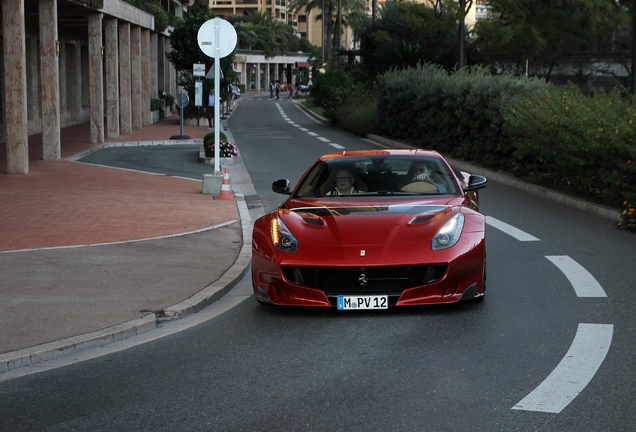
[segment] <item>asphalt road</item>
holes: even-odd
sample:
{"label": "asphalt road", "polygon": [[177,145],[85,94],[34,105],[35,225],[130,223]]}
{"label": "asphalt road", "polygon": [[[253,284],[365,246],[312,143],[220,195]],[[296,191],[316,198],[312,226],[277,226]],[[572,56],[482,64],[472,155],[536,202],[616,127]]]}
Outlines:
{"label": "asphalt road", "polygon": [[[493,182],[481,192],[482,210],[488,217],[488,295],[484,303],[374,311],[339,312],[334,310],[262,308],[249,296],[250,282],[248,277],[235,288],[246,300],[197,326],[127,350],[55,370],[0,383],[0,430],[74,430],[347,431],[631,431],[636,421],[635,320],[633,315],[636,244],[634,234],[616,229],[610,222],[555,204]],[[287,100],[273,101],[262,98],[245,98],[228,122],[265,210],[272,210],[284,197],[271,192],[271,182],[285,176],[294,184],[315,157],[339,147],[354,149],[374,147],[372,143],[314,122]],[[164,166],[164,155],[138,158],[139,165],[153,159],[154,171],[189,172],[195,168],[180,165]],[[606,296],[581,296],[568,276],[590,285],[591,276]],[[131,159],[118,152],[154,151],[146,148],[109,150],[112,165]],[[551,259],[563,263],[578,262],[578,272],[562,271]],[[529,239],[505,228],[512,227],[534,239]],[[156,149],[165,153],[184,149]]]}

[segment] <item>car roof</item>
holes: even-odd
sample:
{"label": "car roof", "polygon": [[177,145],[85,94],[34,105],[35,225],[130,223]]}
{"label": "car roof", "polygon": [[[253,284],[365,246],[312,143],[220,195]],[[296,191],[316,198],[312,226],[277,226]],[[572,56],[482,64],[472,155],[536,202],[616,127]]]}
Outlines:
{"label": "car roof", "polygon": [[348,158],[370,156],[386,156],[384,157],[394,156],[411,157],[416,156],[418,157],[441,158],[441,155],[437,151],[420,149],[380,149],[376,150],[353,150],[328,153],[320,157],[320,160],[325,161]]}

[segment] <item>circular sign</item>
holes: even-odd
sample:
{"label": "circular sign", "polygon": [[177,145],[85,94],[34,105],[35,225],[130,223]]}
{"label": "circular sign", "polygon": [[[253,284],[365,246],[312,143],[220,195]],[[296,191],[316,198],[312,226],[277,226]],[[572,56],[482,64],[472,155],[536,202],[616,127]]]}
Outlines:
{"label": "circular sign", "polygon": [[180,92],[175,99],[175,103],[179,108],[183,108],[189,105],[189,98],[187,94],[188,93]]}
{"label": "circular sign", "polygon": [[237,34],[235,29],[228,21],[218,18],[207,20],[199,29],[197,37],[200,49],[209,57],[214,58],[215,56],[215,33],[217,22],[219,27],[219,39],[218,43],[219,53],[219,58],[223,58],[232,53],[237,43]]}

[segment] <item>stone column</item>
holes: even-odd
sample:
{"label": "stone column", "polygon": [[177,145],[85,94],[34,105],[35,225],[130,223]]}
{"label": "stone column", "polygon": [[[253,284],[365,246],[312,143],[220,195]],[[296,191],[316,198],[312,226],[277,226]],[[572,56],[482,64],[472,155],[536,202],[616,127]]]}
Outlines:
{"label": "stone column", "polygon": [[143,124],[142,117],[142,90],[141,67],[141,28],[137,26],[133,26],[131,29],[131,88],[132,124],[132,128],[142,128]]}
{"label": "stone column", "polygon": [[[172,64],[168,62],[169,64],[169,86],[170,90],[169,93],[175,97],[177,96],[177,86],[176,84],[177,74],[176,70]],[[170,52],[172,48],[171,47],[170,42],[168,37],[167,41],[167,45],[166,52]]]}
{"label": "stone column", "polygon": [[88,16],[88,41],[89,55],[90,105],[90,127],[91,143],[100,143],[104,142],[104,117],[103,84],[102,57],[103,50],[102,39],[102,26],[103,14],[99,13],[90,13]]}
{"label": "stone column", "polygon": [[28,147],[28,124],[27,103],[25,27],[24,0],[2,1],[2,17],[3,39],[5,106],[7,174],[28,174],[29,170]]}
{"label": "stone column", "polygon": [[68,97],[64,97],[61,95],[67,95],[66,82],[67,84],[67,55],[66,42],[60,41],[58,61],[59,65],[59,75],[58,80],[59,96],[60,127],[67,119],[67,114],[68,109],[67,104]]}
{"label": "stone column", "polygon": [[105,79],[106,91],[106,112],[107,134],[107,138],[115,138],[119,137],[119,88],[118,65],[117,18],[108,18],[103,20],[104,24],[104,37],[105,67],[106,75]]}
{"label": "stone column", "polygon": [[132,133],[131,90],[131,51],[130,28],[130,23],[119,23],[119,77],[120,127],[121,133]]}
{"label": "stone column", "polygon": [[39,71],[39,60],[38,39],[32,34],[25,39],[26,55],[27,77],[27,105],[28,127],[28,134],[34,134],[41,131],[41,105]]}
{"label": "stone column", "polygon": [[141,95],[142,125],[145,126],[151,124],[150,103],[150,99],[151,95],[150,88],[151,83],[149,78],[150,74],[150,31],[147,29],[141,29],[141,76],[142,88]]}
{"label": "stone column", "polygon": [[164,68],[163,77],[164,77],[162,87],[164,92],[172,94],[171,91],[170,72],[171,64],[166,57],[166,53],[169,52],[170,47],[169,44],[169,37],[162,37],[162,49],[159,55],[163,57],[163,70]]}
{"label": "stone column", "polygon": [[42,113],[42,134],[43,156],[44,160],[56,160],[61,158],[61,145],[60,132],[61,122],[60,117],[59,60],[58,56],[61,48],[58,38],[57,29],[57,0],[39,0],[39,13],[40,61],[40,81],[42,85],[41,93]]}
{"label": "stone column", "polygon": [[[82,117],[83,97],[83,81],[87,79],[89,85],[85,88],[90,88],[90,81],[88,76],[83,77],[82,72],[82,47],[79,41],[63,45],[66,60],[65,67],[61,69],[60,73],[65,78],[60,80],[66,90],[62,92],[62,87],[60,87],[60,95],[65,95],[60,102],[60,107],[67,106],[67,112],[61,110],[62,125],[66,117],[67,124],[75,124],[81,121]],[[90,105],[90,91],[89,96],[87,105]]]}
{"label": "stone column", "polygon": [[255,88],[256,91],[260,91],[261,89],[261,84],[260,86],[261,80],[261,63],[257,63],[256,65]]}
{"label": "stone column", "polygon": [[[149,47],[149,88],[150,98],[158,98],[158,37],[156,32],[150,32]],[[150,107],[149,110],[150,113]]]}

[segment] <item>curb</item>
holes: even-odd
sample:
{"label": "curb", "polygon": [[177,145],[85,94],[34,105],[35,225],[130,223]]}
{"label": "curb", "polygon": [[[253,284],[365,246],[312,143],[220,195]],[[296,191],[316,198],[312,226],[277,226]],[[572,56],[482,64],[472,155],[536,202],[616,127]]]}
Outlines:
{"label": "curb", "polygon": [[[249,269],[251,257],[251,245],[252,219],[244,196],[240,193],[236,193],[235,199],[239,212],[242,230],[243,242],[236,260],[228,270],[217,280],[189,298],[167,308],[156,314],[150,313],[142,317],[97,331],[2,354],[0,354],[0,374],[8,371],[74,354],[86,350],[100,347],[138,335],[157,328],[158,324],[182,318],[197,312],[208,306],[219,299],[230,290],[242,279]],[[109,143],[104,146],[112,147],[120,144],[128,145],[132,143]],[[136,143],[133,145],[153,145],[150,141]],[[155,145],[174,145],[169,141],[160,141],[167,144],[154,144]],[[93,152],[92,148],[77,159]],[[76,156],[68,160],[76,160]],[[199,142],[203,140],[190,140]]]}
{"label": "curb", "polygon": [[317,114],[303,105],[300,101],[296,102],[295,101],[297,108],[298,106],[301,110],[314,119],[324,124],[328,124],[328,120],[325,118]]}
{"label": "curb", "polygon": [[105,143],[98,146],[73,155],[63,159],[70,161],[77,161],[94,153],[108,148],[123,147],[133,147],[152,146],[171,145],[169,146],[178,145],[203,145],[203,139],[190,139],[186,140],[168,140],[146,141],[116,142]]}

